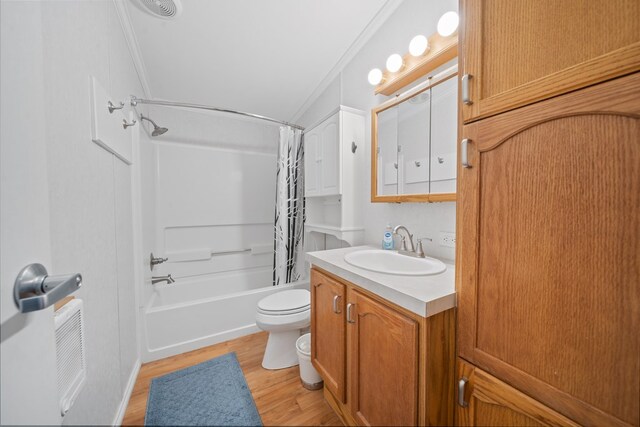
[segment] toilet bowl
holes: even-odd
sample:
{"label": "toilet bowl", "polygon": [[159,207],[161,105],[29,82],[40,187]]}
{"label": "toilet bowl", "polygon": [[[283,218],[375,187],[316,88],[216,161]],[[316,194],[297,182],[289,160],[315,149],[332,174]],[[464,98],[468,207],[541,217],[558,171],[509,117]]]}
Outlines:
{"label": "toilet bowl", "polygon": [[296,350],[296,341],[300,336],[302,331],[310,326],[310,294],[308,290],[302,289],[294,289],[277,292],[259,301],[257,306],[256,321],[257,326],[263,330],[269,332],[268,340],[263,358],[262,365],[265,369],[280,369],[298,365],[298,358]]}

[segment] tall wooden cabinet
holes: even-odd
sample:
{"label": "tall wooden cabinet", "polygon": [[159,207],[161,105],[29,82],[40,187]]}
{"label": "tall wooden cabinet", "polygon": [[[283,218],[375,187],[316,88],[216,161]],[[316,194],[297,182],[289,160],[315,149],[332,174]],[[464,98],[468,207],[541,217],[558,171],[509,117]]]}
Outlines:
{"label": "tall wooden cabinet", "polygon": [[[640,425],[640,147],[640,5],[639,1],[521,1],[463,1],[462,74],[471,74],[471,103],[462,107],[467,122],[462,130],[462,162],[458,175],[457,279],[458,295],[458,343],[460,391],[456,422],[461,425],[479,425],[503,419],[505,424],[526,425],[533,420],[540,424]],[[492,388],[480,385],[491,379]],[[543,411],[550,419],[536,417]]]}

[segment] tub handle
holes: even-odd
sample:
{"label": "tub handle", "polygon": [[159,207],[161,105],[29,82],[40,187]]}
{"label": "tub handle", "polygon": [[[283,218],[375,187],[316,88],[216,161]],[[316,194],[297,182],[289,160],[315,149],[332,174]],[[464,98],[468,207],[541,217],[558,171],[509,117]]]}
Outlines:
{"label": "tub handle", "polygon": [[337,314],[339,314],[341,313],[340,309],[338,305],[338,302],[341,297],[342,296],[336,295],[333,299],[333,312]]}

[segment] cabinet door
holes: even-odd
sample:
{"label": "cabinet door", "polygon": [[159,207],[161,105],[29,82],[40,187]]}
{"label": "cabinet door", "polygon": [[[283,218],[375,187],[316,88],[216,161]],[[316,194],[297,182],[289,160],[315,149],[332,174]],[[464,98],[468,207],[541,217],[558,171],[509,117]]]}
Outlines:
{"label": "cabinet door", "polygon": [[640,86],[640,73],[630,75],[464,126],[463,137],[468,139],[468,168],[459,168],[458,241],[458,355],[581,424],[610,425],[640,425],[640,243]]}
{"label": "cabinet door", "polygon": [[321,159],[320,165],[321,169],[321,187],[320,192],[324,195],[336,195],[340,194],[340,156],[339,119],[340,113],[337,113],[322,124],[320,129]]}
{"label": "cabinet door", "polygon": [[353,418],[361,425],[416,425],[418,420],[418,326],[417,322],[357,292],[350,289],[348,293],[347,319],[348,323],[348,348],[350,372],[350,391],[349,402]]}
{"label": "cabinet door", "polygon": [[636,0],[616,0],[598,1],[576,0],[462,0],[462,24],[461,75],[470,75],[470,104],[463,104],[463,114],[465,121],[489,116],[640,70],[640,3]]}
{"label": "cabinet door", "polygon": [[305,159],[304,165],[305,167],[305,196],[316,195],[319,191],[319,176],[320,170],[318,165],[320,160],[319,151],[319,135],[317,130],[312,130],[304,135]]}
{"label": "cabinet door", "polygon": [[346,349],[344,312],[345,296],[345,286],[312,268],[311,273],[311,317],[312,363],[324,380],[325,386],[337,398],[342,402],[346,401],[345,385],[346,375],[346,364],[345,353]]}
{"label": "cabinet door", "polygon": [[543,426],[547,425],[560,426],[577,426],[578,424],[550,409],[513,388],[479,369],[475,368],[459,359],[458,365],[459,379],[464,385],[458,389],[458,404],[456,408],[456,426]]}

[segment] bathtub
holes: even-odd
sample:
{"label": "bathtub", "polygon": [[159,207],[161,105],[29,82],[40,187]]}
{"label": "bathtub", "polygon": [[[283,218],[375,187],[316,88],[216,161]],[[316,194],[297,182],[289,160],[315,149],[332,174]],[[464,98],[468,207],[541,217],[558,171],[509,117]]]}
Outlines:
{"label": "bathtub", "polygon": [[271,269],[260,269],[250,272],[246,271],[185,279],[176,279],[175,283],[167,285],[154,285],[154,293],[144,311],[144,329],[145,341],[143,361],[147,362],[171,356],[260,331],[255,322],[256,307],[259,300],[277,291],[296,288],[310,289],[308,280],[277,286],[271,286]]}

